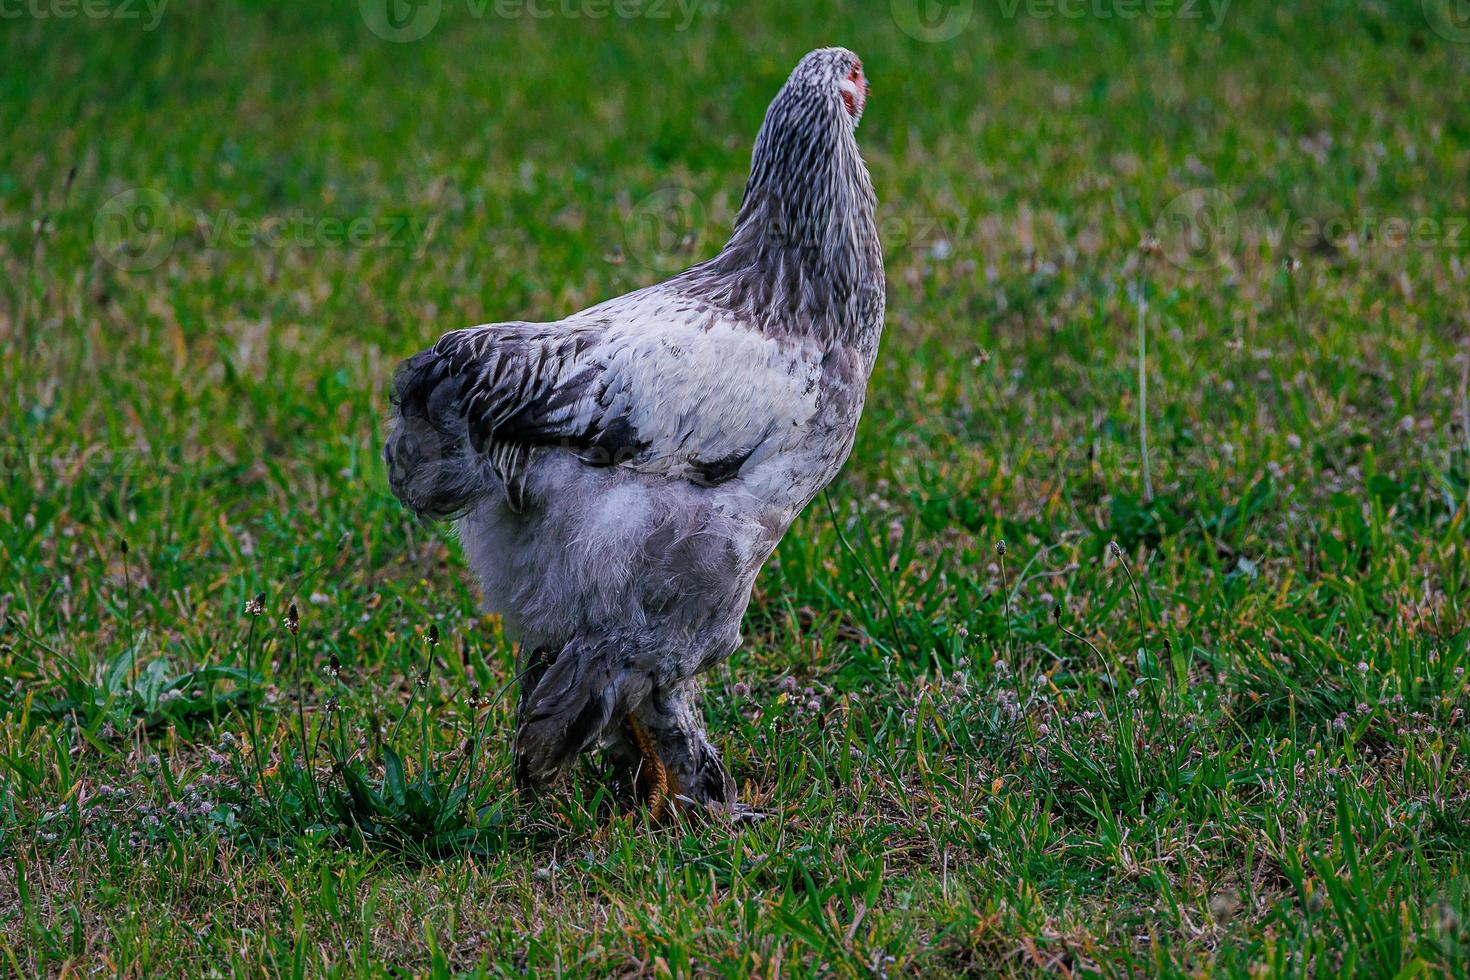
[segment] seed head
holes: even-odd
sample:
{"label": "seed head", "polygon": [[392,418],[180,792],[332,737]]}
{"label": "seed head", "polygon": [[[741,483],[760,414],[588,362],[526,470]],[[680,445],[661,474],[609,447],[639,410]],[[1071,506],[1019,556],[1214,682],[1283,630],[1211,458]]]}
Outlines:
{"label": "seed head", "polygon": [[1142,255],[1149,257],[1162,254],[1162,247],[1157,236],[1151,232],[1145,234],[1139,244],[1139,250]]}
{"label": "seed head", "polygon": [[996,554],[999,556],[1005,556],[1007,552],[1007,546],[1005,540],[1001,540],[996,543],[995,548]]}
{"label": "seed head", "polygon": [[264,611],[264,605],[266,596],[264,592],[259,592],[256,596],[248,600],[245,606],[246,614],[256,617],[262,615]]}
{"label": "seed head", "polygon": [[426,632],[427,641],[431,647],[435,647],[439,644],[440,635],[438,627],[434,624],[430,624]]}
{"label": "seed head", "polygon": [[340,677],[342,665],[337,655],[333,654],[330,658],[328,666],[328,673],[334,680]]}
{"label": "seed head", "polygon": [[124,538],[118,538],[118,547],[121,554],[125,557],[129,554],[130,547],[128,541]]}
{"label": "seed head", "polygon": [[283,621],[283,625],[293,636],[298,634],[299,628],[299,616],[296,604],[293,601],[289,606],[287,614]]}

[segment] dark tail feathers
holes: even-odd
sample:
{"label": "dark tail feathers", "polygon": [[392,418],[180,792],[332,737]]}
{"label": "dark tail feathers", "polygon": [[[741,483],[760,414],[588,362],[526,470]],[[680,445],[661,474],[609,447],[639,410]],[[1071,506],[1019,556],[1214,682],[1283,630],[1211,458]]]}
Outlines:
{"label": "dark tail feathers", "polygon": [[477,454],[469,453],[466,424],[461,408],[461,380],[450,374],[448,361],[431,350],[421,352],[403,363],[395,374],[392,393],[393,415],[391,430],[384,449],[391,490],[400,501],[421,518],[441,520],[460,516],[481,488],[484,475]]}
{"label": "dark tail feathers", "polygon": [[524,785],[547,784],[564,772],[581,753],[594,746],[610,728],[647,697],[652,686],[648,674],[630,669],[624,649],[604,638],[580,637],[569,643],[540,678],[526,700],[516,740],[517,780]]}

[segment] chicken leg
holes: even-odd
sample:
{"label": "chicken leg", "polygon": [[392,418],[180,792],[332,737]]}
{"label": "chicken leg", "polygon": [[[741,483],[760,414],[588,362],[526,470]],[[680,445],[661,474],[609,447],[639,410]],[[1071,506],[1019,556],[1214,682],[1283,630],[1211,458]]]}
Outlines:
{"label": "chicken leg", "polygon": [[654,822],[662,818],[671,792],[677,795],[677,788],[671,785],[668,769],[658,755],[651,733],[634,712],[627,719],[634,744],[643,758],[639,770],[647,786],[647,802]]}
{"label": "chicken leg", "polygon": [[683,807],[692,806],[723,810],[733,804],[737,787],[708,739],[698,702],[701,685],[695,680],[686,680],[670,688],[655,688],[648,698],[628,717],[631,739],[641,758],[644,784],[648,789],[648,802],[656,818],[662,815],[670,804]]}

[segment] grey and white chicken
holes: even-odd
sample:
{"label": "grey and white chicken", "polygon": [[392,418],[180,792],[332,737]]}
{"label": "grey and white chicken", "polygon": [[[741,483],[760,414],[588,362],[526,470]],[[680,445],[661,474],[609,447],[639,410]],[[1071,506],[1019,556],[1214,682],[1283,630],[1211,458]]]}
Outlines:
{"label": "grey and white chicken", "polygon": [[719,255],[667,280],[550,323],[503,322],[454,331],[401,365],[393,386],[394,417],[385,452],[392,491],[423,519],[453,519],[489,609],[500,613],[520,645],[521,684],[515,750],[520,783],[544,787],[583,753],[598,745],[643,768],[648,786],[684,803],[719,807],[733,803],[736,787],[704,731],[697,676],[732,655],[756,575],[799,512],[834,478],[850,451],[880,339],[885,305],[884,271],[875,222],[875,195],[854,136],[869,93],[861,63],[851,51],[827,47],[804,56],[766,111],[732,236]]}

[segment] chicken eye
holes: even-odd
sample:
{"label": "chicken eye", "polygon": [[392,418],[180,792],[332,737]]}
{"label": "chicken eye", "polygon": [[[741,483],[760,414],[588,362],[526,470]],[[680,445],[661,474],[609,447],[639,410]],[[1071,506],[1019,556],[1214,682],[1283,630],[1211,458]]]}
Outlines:
{"label": "chicken eye", "polygon": [[842,100],[848,112],[856,118],[861,108],[861,102],[866,100],[868,93],[868,87],[862,72],[861,62],[854,64],[840,87]]}

